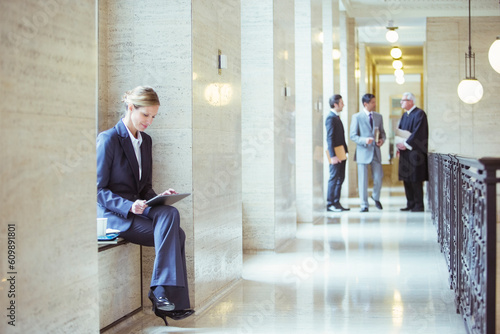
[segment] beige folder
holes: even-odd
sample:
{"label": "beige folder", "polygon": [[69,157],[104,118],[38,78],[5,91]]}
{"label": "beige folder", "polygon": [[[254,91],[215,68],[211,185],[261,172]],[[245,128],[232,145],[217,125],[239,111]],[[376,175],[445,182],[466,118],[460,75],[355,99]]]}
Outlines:
{"label": "beige folder", "polygon": [[[336,156],[342,161],[345,160],[347,160],[347,158],[344,146],[343,145],[339,145],[341,146],[334,147],[334,151]],[[326,153],[329,164],[331,164],[331,157],[328,149],[327,148]]]}

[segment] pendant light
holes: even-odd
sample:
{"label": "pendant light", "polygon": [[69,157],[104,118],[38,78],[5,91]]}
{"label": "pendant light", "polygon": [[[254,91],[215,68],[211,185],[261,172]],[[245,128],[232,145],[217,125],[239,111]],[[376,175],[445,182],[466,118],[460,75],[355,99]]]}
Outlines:
{"label": "pendant light", "polygon": [[400,59],[402,56],[402,52],[400,48],[396,46],[391,49],[390,54],[393,59]]}
{"label": "pendant light", "polygon": [[391,43],[396,43],[399,38],[399,36],[397,32],[396,33],[396,29],[398,29],[398,27],[393,26],[393,22],[391,19],[388,23],[388,26],[386,27],[388,30],[386,33],[386,39]]}
{"label": "pendant light", "polygon": [[457,90],[459,97],[464,103],[471,104],[475,104],[482,98],[483,94],[483,88],[481,84],[475,77],[475,53],[472,52],[471,43],[471,0],[469,0],[469,40],[468,53],[465,54],[465,62],[466,78],[459,83]]}
{"label": "pendant light", "polygon": [[[490,64],[495,71],[499,73],[500,73],[500,35],[499,35],[490,47],[488,55]],[[500,0],[499,3],[500,5]]]}

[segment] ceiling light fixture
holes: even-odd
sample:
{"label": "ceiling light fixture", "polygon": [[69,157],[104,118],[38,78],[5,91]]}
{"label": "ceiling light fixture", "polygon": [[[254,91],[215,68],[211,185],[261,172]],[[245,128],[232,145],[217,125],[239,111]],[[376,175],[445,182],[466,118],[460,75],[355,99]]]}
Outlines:
{"label": "ceiling light fixture", "polygon": [[402,69],[403,65],[402,61],[400,60],[394,60],[392,64],[393,68],[397,70],[400,69]]}
{"label": "ceiling light fixture", "polygon": [[404,72],[403,69],[397,69],[394,71],[394,75],[397,77],[402,77],[404,76]]}
{"label": "ceiling light fixture", "polygon": [[397,32],[396,33],[396,29],[398,29],[398,27],[394,27],[392,19],[388,22],[388,26],[386,27],[388,30],[386,33],[386,39],[391,43],[396,43],[399,38],[399,36]]}
{"label": "ceiling light fixture", "polygon": [[483,88],[481,84],[475,77],[475,53],[472,52],[471,43],[471,0],[469,0],[469,40],[468,53],[465,54],[465,62],[466,78],[460,82],[457,88],[457,92],[459,97],[464,103],[471,104],[475,104],[482,98],[483,94]]}
{"label": "ceiling light fixture", "polygon": [[390,54],[393,59],[400,59],[402,56],[402,52],[400,48],[396,46],[391,49]]}
{"label": "ceiling light fixture", "polygon": [[[490,64],[495,71],[499,73],[500,73],[500,35],[499,35],[490,47],[488,55],[489,60]],[[500,5],[500,0],[499,3]]]}

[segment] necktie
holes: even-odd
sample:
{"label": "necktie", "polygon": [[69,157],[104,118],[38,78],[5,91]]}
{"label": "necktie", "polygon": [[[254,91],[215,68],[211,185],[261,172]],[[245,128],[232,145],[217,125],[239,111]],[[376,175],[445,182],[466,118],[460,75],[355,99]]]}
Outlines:
{"label": "necktie", "polygon": [[370,125],[373,129],[373,121],[372,114],[370,111],[369,115],[370,121]]}

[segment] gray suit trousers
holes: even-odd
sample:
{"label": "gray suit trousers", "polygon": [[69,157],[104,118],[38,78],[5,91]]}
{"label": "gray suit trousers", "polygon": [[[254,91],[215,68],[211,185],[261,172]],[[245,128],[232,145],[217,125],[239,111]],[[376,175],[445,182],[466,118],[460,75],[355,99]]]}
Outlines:
{"label": "gray suit trousers", "polygon": [[373,183],[373,189],[372,196],[376,201],[380,200],[380,194],[382,185],[383,173],[382,165],[380,160],[377,156],[375,153],[373,159],[370,164],[357,164],[358,168],[358,188],[360,199],[360,208],[369,208],[368,199],[368,166],[371,166]]}

